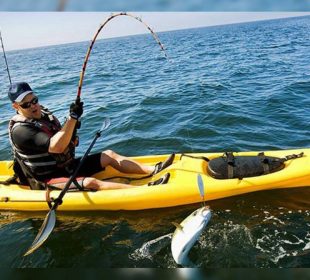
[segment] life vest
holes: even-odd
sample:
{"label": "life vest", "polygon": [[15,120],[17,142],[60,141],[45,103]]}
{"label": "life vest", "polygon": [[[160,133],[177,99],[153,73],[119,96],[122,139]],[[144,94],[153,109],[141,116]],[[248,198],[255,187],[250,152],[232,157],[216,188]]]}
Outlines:
{"label": "life vest", "polygon": [[65,152],[61,154],[47,153],[49,152],[40,153],[27,154],[15,144],[12,138],[12,133],[13,129],[20,125],[29,126],[34,127],[51,137],[61,130],[61,125],[57,118],[47,109],[43,107],[41,107],[42,116],[40,120],[29,119],[19,114],[15,115],[9,122],[9,136],[14,155],[14,161],[18,163],[32,188],[37,188],[31,181],[31,179],[40,180],[44,177],[49,178],[49,176],[59,168],[65,168],[70,174],[72,171],[72,164],[75,153],[75,145],[71,142]]}

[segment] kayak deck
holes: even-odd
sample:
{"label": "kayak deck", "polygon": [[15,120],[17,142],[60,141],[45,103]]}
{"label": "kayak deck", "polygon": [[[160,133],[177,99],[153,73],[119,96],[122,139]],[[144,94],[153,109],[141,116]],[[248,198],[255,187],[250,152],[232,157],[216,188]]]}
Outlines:
{"label": "kayak deck", "polygon": [[[197,182],[197,175],[201,174],[204,185],[206,201],[228,197],[256,191],[284,188],[301,187],[310,186],[310,149],[300,149],[296,150],[286,150],[265,152],[265,156],[284,157],[290,154],[304,153],[303,157],[286,161],[284,169],[273,173],[259,176],[240,179],[214,179],[207,172],[208,162],[202,159],[192,158],[177,153],[173,164],[166,169],[152,177],[139,180],[129,180],[128,177],[135,178],[144,177],[143,175],[123,174],[108,166],[105,171],[95,174],[94,177],[103,180],[113,177],[127,177],[126,179],[118,178],[113,179],[114,182],[130,183],[134,187],[129,189],[108,190],[93,192],[88,191],[68,192],[63,199],[63,204],[59,206],[58,210],[69,211],[112,210],[137,210],[170,207],[200,202],[201,198]],[[46,199],[46,190],[31,190],[26,186],[0,184],[0,210],[37,211],[48,210]],[[1,161],[0,166],[0,181],[3,181],[13,174],[11,161]],[[150,156],[134,157],[134,159],[142,163],[153,165],[166,159],[168,155],[161,155],[157,156]],[[171,173],[168,184],[152,186],[147,186],[147,182],[157,180],[167,172]],[[196,157],[206,157],[210,159],[222,156],[223,153],[199,153],[190,155]],[[256,156],[259,152],[235,152],[234,156]],[[50,195],[51,198],[57,198],[60,192],[53,190]]]}

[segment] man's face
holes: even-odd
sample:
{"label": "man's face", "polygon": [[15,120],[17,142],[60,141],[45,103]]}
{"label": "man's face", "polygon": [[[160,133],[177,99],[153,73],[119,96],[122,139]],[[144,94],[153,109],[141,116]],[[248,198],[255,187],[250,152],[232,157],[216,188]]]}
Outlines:
{"label": "man's face", "polygon": [[40,119],[41,117],[41,108],[37,98],[33,93],[29,93],[29,94],[25,96],[21,102],[14,102],[13,104],[13,108],[17,110],[18,110],[18,112],[27,118],[34,119]]}

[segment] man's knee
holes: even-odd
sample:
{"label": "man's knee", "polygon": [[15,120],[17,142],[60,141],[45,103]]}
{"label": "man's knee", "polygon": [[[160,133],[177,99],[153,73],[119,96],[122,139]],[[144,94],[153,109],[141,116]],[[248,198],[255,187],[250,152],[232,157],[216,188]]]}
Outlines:
{"label": "man's knee", "polygon": [[113,150],[107,150],[103,152],[102,153],[102,154],[112,159],[114,159],[118,156],[117,155]]}
{"label": "man's knee", "polygon": [[97,190],[99,188],[98,184],[97,179],[96,179],[92,177],[85,177],[83,181],[83,187],[86,188]]}

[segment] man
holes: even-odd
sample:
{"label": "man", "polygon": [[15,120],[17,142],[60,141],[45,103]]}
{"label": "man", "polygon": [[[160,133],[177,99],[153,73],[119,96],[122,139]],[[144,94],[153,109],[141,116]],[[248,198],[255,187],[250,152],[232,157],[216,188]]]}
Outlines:
{"label": "man", "polygon": [[[9,89],[8,96],[12,103],[12,107],[16,110],[17,114],[10,120],[9,127],[9,132],[11,144],[14,152],[15,165],[14,169],[22,183],[28,182],[32,189],[41,189],[49,185],[53,185],[63,189],[66,182],[78,164],[81,159],[74,157],[75,151],[75,141],[74,137],[76,125],[83,113],[83,102],[76,102],[71,104],[69,116],[64,125],[62,127],[55,116],[45,108],[39,104],[38,98],[34,93],[28,83],[22,82],[12,84]],[[100,153],[89,155],[82,166],[72,187],[76,186],[81,189],[85,188],[95,190],[117,189],[134,187],[130,185],[103,181],[90,177],[94,174],[103,170],[109,165],[119,171],[124,173],[153,175],[161,171],[173,163],[174,157],[173,153],[166,161],[158,163],[154,166],[150,166],[144,165],[118,154],[111,150]],[[148,185],[166,184],[169,178],[168,172],[165,176],[153,182]]]}

